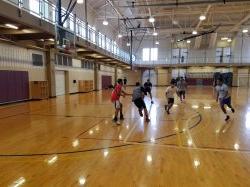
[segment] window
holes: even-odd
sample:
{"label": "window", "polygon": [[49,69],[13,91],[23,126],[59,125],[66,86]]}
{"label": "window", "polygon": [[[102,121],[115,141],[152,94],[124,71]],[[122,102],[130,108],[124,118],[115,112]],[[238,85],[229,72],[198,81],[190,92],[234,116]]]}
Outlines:
{"label": "window", "polygon": [[158,48],[143,48],[143,61],[157,61],[158,59]]}
{"label": "window", "polygon": [[150,48],[143,48],[143,61],[149,61],[150,57]]}
{"label": "window", "polygon": [[43,66],[43,56],[39,54],[34,54],[33,52],[32,57],[33,65],[36,66]]}
{"label": "window", "polygon": [[157,61],[158,59],[158,48],[151,48],[151,61]]}
{"label": "window", "polygon": [[30,0],[29,3],[30,13],[35,16],[38,16],[39,18],[40,8],[39,10],[40,7],[39,0]]}

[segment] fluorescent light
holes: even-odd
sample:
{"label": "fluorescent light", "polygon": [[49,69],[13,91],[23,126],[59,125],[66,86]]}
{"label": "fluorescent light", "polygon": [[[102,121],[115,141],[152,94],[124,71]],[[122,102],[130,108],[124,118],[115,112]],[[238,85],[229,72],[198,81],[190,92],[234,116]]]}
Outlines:
{"label": "fluorescent light", "polygon": [[54,41],[54,39],[52,38],[48,39],[51,41]]}
{"label": "fluorescent light", "polygon": [[204,15],[202,15],[198,18],[202,21],[206,19],[206,16]]}
{"label": "fluorescent light", "polygon": [[130,43],[129,42],[125,45],[130,46]]}
{"label": "fluorescent light", "polygon": [[243,29],[242,31],[243,33],[247,33],[248,31],[248,29]]}
{"label": "fluorescent light", "polygon": [[78,5],[79,4],[83,4],[83,0],[77,0]]}
{"label": "fluorescent light", "polygon": [[187,43],[190,44],[192,42],[189,40],[187,40]]}
{"label": "fluorescent light", "polygon": [[221,39],[222,41],[227,40],[228,40],[228,37],[222,37]]}
{"label": "fluorescent light", "polygon": [[122,38],[122,35],[120,34],[118,34],[118,38]]}
{"label": "fluorescent light", "polygon": [[174,20],[171,22],[175,25],[179,24],[178,23],[178,21]]}
{"label": "fluorescent light", "polygon": [[20,29],[18,27],[12,24],[5,24],[5,26],[13,29],[17,29],[15,30]]}
{"label": "fluorescent light", "polygon": [[107,26],[109,24],[107,20],[104,20],[103,23],[103,25]]}
{"label": "fluorescent light", "polygon": [[232,43],[232,38],[231,40],[230,38],[226,41],[230,43],[231,41]]}
{"label": "fluorescent light", "polygon": [[155,22],[155,18],[154,17],[150,17],[149,20],[150,23],[154,23]]}
{"label": "fluorescent light", "polygon": [[196,30],[195,29],[192,33],[193,35],[197,35],[198,34]]}
{"label": "fluorescent light", "polygon": [[159,45],[159,41],[156,41],[155,44],[158,45]]}
{"label": "fluorescent light", "polygon": [[159,34],[157,32],[153,32],[153,35],[156,36]]}

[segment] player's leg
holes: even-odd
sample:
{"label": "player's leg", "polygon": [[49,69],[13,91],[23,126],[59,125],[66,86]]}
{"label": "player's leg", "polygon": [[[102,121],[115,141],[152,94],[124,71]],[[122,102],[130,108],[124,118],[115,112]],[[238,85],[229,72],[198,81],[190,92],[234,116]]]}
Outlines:
{"label": "player's leg", "polygon": [[185,100],[185,95],[186,95],[185,91],[183,91],[183,100]]}
{"label": "player's leg", "polygon": [[118,100],[117,99],[114,103],[115,109],[115,115],[113,119],[113,120],[115,123],[118,119],[118,114],[120,110],[120,104]]}
{"label": "player's leg", "polygon": [[230,119],[229,115],[228,115],[226,110],[225,107],[225,99],[220,99],[220,107],[223,112],[226,116],[225,121],[229,120]]}
{"label": "player's leg", "polygon": [[148,111],[146,107],[146,105],[143,99],[141,99],[141,109],[143,109],[146,122],[149,122],[150,121]]}
{"label": "player's leg", "polygon": [[123,111],[123,105],[119,100],[120,104],[120,120],[124,120]]}
{"label": "player's leg", "polygon": [[168,100],[167,113],[170,114],[170,112],[169,112],[172,107],[174,103],[174,98],[169,98]]}
{"label": "player's leg", "polygon": [[233,113],[235,112],[235,111],[231,104],[231,97],[229,97],[228,96],[226,105],[230,108]]}
{"label": "player's leg", "polygon": [[138,109],[139,114],[142,118],[143,116],[142,109],[143,111],[143,109],[141,105],[140,104],[139,99],[135,99],[137,100],[134,100],[134,103]]}
{"label": "player's leg", "polygon": [[151,102],[151,104],[155,103],[153,101],[152,93],[150,89],[148,92],[150,96]]}

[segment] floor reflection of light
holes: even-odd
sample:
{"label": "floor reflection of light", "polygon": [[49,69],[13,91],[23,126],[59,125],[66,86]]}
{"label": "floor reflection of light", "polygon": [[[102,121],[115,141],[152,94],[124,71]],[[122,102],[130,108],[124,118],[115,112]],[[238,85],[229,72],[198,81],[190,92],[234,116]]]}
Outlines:
{"label": "floor reflection of light", "polygon": [[154,143],[155,142],[155,138],[152,137],[150,140],[150,142]]}
{"label": "floor reflection of light", "polygon": [[83,186],[86,182],[86,179],[84,177],[80,177],[79,180],[79,185]]}
{"label": "floor reflection of light", "polygon": [[190,147],[193,143],[192,140],[192,139],[188,139],[188,142],[187,142]]}
{"label": "floor reflection of light", "polygon": [[198,109],[200,107],[197,105],[192,105],[193,110],[194,109]]}
{"label": "floor reflection of light", "polygon": [[79,140],[77,139],[72,142],[72,146],[75,147],[79,146]]}
{"label": "floor reflection of light", "polygon": [[122,138],[122,135],[119,135],[119,140],[123,139]]}
{"label": "floor reflection of light", "polygon": [[186,129],[184,127],[182,131],[185,132],[186,132]]}
{"label": "floor reflection of light", "polygon": [[239,150],[239,144],[235,143],[234,146],[234,148],[235,150]]}
{"label": "floor reflection of light", "polygon": [[89,133],[91,136],[93,134],[93,130],[90,130]]}
{"label": "floor reflection of light", "polygon": [[204,106],[204,109],[211,109],[211,106]]}
{"label": "floor reflection of light", "polygon": [[151,155],[147,155],[147,162],[152,162],[152,156]]}
{"label": "floor reflection of light", "polygon": [[105,158],[106,157],[107,157],[109,153],[109,151],[108,150],[104,150],[103,154]]}
{"label": "floor reflection of light", "polygon": [[173,107],[177,107],[179,105],[175,104],[174,103]]}
{"label": "floor reflection of light", "polygon": [[219,134],[220,130],[221,129],[216,129],[215,133],[218,134]]}
{"label": "floor reflection of light", "polygon": [[126,128],[129,129],[129,125],[126,125]]}
{"label": "floor reflection of light", "polygon": [[50,165],[54,164],[58,159],[58,157],[59,156],[55,155],[53,156],[47,160],[47,163]]}
{"label": "floor reflection of light", "polygon": [[26,180],[24,177],[20,177],[20,178],[15,181],[14,181],[12,185],[9,186],[13,187],[18,187],[24,184]]}
{"label": "floor reflection of light", "polygon": [[199,165],[200,167],[200,161],[198,160],[194,160],[193,164],[194,162],[194,166],[196,169]]}
{"label": "floor reflection of light", "polygon": [[99,131],[99,126],[98,126],[94,129],[97,131]]}
{"label": "floor reflection of light", "polygon": [[247,112],[246,117],[245,125],[247,129],[250,129],[250,108]]}
{"label": "floor reflection of light", "polygon": [[155,126],[157,122],[157,107],[153,106],[152,107],[150,113],[150,121],[152,126]]}
{"label": "floor reflection of light", "polygon": [[108,120],[105,120],[105,124],[108,124]]}

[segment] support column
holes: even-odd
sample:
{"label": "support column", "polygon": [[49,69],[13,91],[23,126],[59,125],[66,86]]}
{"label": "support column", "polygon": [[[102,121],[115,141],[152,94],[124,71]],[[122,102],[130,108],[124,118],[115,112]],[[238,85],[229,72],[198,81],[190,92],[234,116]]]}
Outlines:
{"label": "support column", "polygon": [[168,68],[167,71],[167,85],[170,85],[170,82],[172,78],[172,68]]}
{"label": "support column", "polygon": [[118,78],[117,66],[115,66],[114,70],[115,68],[114,77],[114,82],[113,84],[114,86]]}
{"label": "support column", "polygon": [[238,83],[238,68],[237,67],[233,67],[233,75],[232,86],[234,87],[238,87],[239,86]]}
{"label": "support column", "polygon": [[57,51],[53,48],[50,49],[50,50],[46,52],[46,54],[47,74],[49,89],[49,96],[52,97],[56,97],[56,90],[55,73],[55,69],[56,55],[55,51]]}
{"label": "support column", "polygon": [[94,90],[96,91],[100,90],[98,88],[98,73],[99,69],[98,68],[99,65],[96,61],[94,64]]}
{"label": "support column", "polygon": [[250,67],[248,67],[248,87],[250,87]]}

